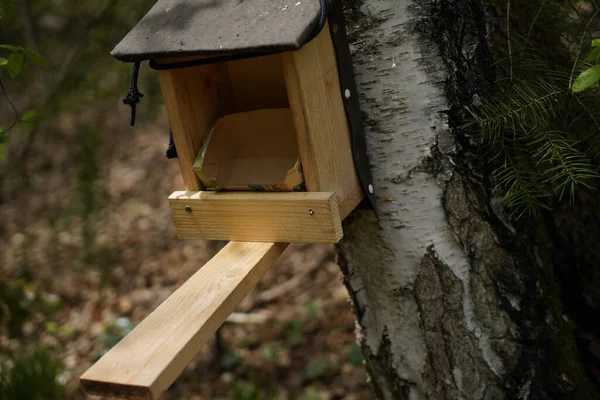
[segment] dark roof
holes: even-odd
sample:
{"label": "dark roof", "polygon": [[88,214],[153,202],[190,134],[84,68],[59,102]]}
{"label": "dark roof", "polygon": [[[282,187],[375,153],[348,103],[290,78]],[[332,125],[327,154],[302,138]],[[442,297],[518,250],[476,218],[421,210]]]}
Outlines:
{"label": "dark roof", "polygon": [[110,53],[117,59],[130,62],[170,56],[233,54],[253,52],[273,52],[295,50],[302,46],[316,25],[320,15],[320,0],[159,0],[143,18]]}

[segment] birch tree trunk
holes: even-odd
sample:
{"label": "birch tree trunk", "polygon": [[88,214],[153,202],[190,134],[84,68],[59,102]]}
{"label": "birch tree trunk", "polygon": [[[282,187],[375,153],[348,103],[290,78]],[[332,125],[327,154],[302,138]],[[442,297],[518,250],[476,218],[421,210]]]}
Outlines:
{"label": "birch tree trunk", "polygon": [[570,322],[563,313],[559,289],[555,282],[550,254],[551,241],[543,222],[516,229],[506,217],[483,162],[477,156],[478,139],[457,128],[464,120],[464,107],[486,91],[493,79],[487,37],[486,14],[482,0],[344,0],[368,148],[380,211],[379,220],[371,210],[356,210],[346,223],[344,240],[339,247],[340,262],[357,317],[357,333],[374,391],[378,399],[598,399],[598,394],[580,361]]}

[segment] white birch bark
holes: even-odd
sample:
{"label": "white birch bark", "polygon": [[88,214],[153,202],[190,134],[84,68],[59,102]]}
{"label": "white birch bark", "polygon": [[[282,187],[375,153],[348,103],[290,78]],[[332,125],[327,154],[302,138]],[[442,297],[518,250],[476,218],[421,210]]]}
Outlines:
{"label": "white birch bark", "polygon": [[[532,245],[530,254],[512,254],[497,236],[498,228],[509,235],[516,235],[500,211],[494,212],[493,207],[478,171],[472,171],[459,140],[468,142],[448,120],[462,113],[462,105],[487,84],[484,70],[487,53],[485,18],[481,1],[465,0],[345,0],[345,6],[354,64],[380,215],[378,221],[372,211],[356,210],[344,227],[345,237],[340,246],[340,262],[357,316],[357,333],[376,395],[381,399],[504,399],[551,398],[560,377],[564,375],[564,386],[573,385],[576,379],[546,366],[546,354],[538,350],[539,335],[535,325],[555,316],[549,310],[547,315],[537,315],[531,306],[545,288],[531,272],[544,269],[543,256],[532,255],[538,250]],[[533,340],[529,348],[519,342]]]}

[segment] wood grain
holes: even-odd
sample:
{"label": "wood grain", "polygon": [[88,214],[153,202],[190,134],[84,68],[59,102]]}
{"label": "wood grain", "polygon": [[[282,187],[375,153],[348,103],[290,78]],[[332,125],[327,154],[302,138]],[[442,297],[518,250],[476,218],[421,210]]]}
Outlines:
{"label": "wood grain", "polygon": [[[201,163],[195,164],[195,170],[201,181],[207,187],[227,187],[238,186],[245,187],[248,191],[247,185],[272,185],[283,184],[287,177],[288,173],[298,161],[299,155],[294,125],[289,107],[276,109],[263,109],[232,114],[223,117],[218,120],[203,159]],[[303,181],[300,175],[294,182],[296,186]],[[289,189],[293,189],[293,184]]]}
{"label": "wood grain", "polygon": [[231,242],[177,290],[151,314],[95,364],[80,378],[83,388],[88,393],[101,396],[134,399],[156,399],[166,390],[251,289],[286,248],[288,244]]}
{"label": "wood grain", "polygon": [[201,66],[170,70],[159,70],[158,75],[169,120],[172,130],[184,183],[187,190],[199,190],[203,188],[193,169],[193,164],[200,148],[209,125],[218,117],[234,111],[234,102],[225,64],[212,64]]}
{"label": "wood grain", "polygon": [[[338,243],[343,235],[336,197],[332,192],[289,192],[285,193],[245,192],[175,192],[169,198],[178,236],[183,239],[228,240],[266,242]],[[189,213],[185,207],[190,207]]]}
{"label": "wood grain", "polygon": [[233,92],[237,112],[271,108],[289,108],[285,82],[282,68],[281,53],[265,56],[233,61],[227,63],[227,69]]}
{"label": "wood grain", "polygon": [[325,26],[317,37],[297,51],[284,53],[282,59],[289,100],[298,137],[298,142],[308,191],[335,192],[338,197],[339,204],[356,205],[363,196],[355,170],[351,152],[350,133],[343,102],[334,50],[328,26]]}
{"label": "wood grain", "polygon": [[360,203],[364,198],[364,192],[360,186],[355,188],[355,191],[349,194],[346,198],[339,206],[339,211],[341,220],[344,220]]}

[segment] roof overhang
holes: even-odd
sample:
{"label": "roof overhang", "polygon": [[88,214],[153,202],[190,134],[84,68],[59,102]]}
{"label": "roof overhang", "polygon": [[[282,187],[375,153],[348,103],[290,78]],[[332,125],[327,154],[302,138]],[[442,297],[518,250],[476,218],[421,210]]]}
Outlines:
{"label": "roof overhang", "polygon": [[250,53],[282,52],[299,49],[310,36],[320,17],[320,4],[318,0],[159,0],[140,21],[110,53],[121,61],[134,62],[167,57],[197,56]]}

